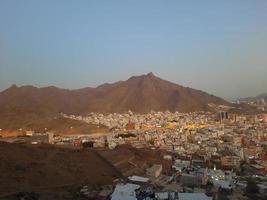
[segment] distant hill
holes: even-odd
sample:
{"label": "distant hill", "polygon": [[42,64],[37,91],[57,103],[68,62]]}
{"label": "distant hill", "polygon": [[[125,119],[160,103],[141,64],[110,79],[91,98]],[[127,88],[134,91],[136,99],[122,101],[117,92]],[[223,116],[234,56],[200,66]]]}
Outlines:
{"label": "distant hill", "polygon": [[267,93],[264,93],[259,95],[255,98],[261,99],[262,99],[262,98],[266,100],[267,98]]}
{"label": "distant hill", "polygon": [[240,98],[239,101],[244,102],[255,101],[263,99],[266,101],[267,99],[267,93],[263,93],[254,97],[250,97]]}
{"label": "distant hill", "polygon": [[56,116],[60,113],[73,114],[85,114],[89,112],[99,112],[108,113],[113,112],[122,113],[131,110],[138,113],[145,113],[151,110],[160,111],[179,111],[183,112],[198,111],[206,111],[212,109],[207,105],[210,103],[221,105],[230,105],[227,101],[199,90],[181,86],[159,78],[150,72],[149,74],[138,76],[134,76],[125,81],[121,81],[111,84],[104,84],[94,88],[89,87],[75,90],[60,89],[53,86],[49,87],[39,88],[31,86],[26,86],[18,87],[14,85],[0,93],[0,128],[4,128],[14,122],[14,125],[20,121],[25,123],[37,121],[46,118],[50,119]]}

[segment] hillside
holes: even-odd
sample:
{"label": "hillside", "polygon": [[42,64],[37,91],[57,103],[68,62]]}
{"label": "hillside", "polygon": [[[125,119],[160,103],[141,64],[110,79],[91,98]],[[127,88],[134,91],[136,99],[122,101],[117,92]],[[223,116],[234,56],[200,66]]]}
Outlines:
{"label": "hillside", "polygon": [[[148,149],[135,149],[126,145],[121,146],[113,150],[76,149],[72,149],[47,145],[40,145],[34,146],[30,145],[12,144],[0,142],[0,174],[0,197],[8,194],[22,192],[47,192],[51,193],[61,191],[67,191],[68,189],[75,188],[85,185],[92,186],[100,186],[110,184],[114,184],[113,181],[118,178],[122,178],[126,175],[129,176],[138,174],[143,175],[145,168],[156,162],[161,163],[162,161],[161,151],[155,151]],[[119,160],[121,164],[117,164]]]}
{"label": "hillside", "polygon": [[263,93],[254,97],[250,97],[240,98],[239,101],[244,102],[256,101],[259,100],[264,99],[266,102],[267,98],[267,93]]}
{"label": "hillside", "polygon": [[15,144],[12,144],[0,142],[0,174],[1,172],[0,181],[0,195],[7,194],[13,192],[23,192],[30,191],[34,192],[43,191],[47,191],[51,192],[59,188],[77,187],[77,186],[85,184],[92,185],[100,185],[111,184],[113,180],[121,176],[121,174],[105,160],[92,150],[79,150],[55,147],[50,145],[31,146]]}
{"label": "hillside", "polygon": [[166,111],[164,110],[185,112],[196,111],[205,111],[210,109],[208,103],[229,105],[229,103],[220,98],[208,94],[199,90],[181,86],[161,79],[150,73],[146,75],[134,76],[125,81],[121,81],[111,84],[104,84],[94,88],[89,87],[75,90],[60,89],[53,86],[42,88],[38,88],[31,86],[26,86],[18,87],[14,85],[0,93],[0,128],[7,129],[14,127],[18,128],[26,124],[33,126],[38,125],[40,120],[47,122],[47,127],[51,123],[53,123],[53,119],[58,117],[59,113],[74,114],[85,114],[89,112],[101,112],[105,113],[114,112],[122,113],[131,110],[138,113],[145,113],[151,110],[160,111]]}
{"label": "hillside", "polygon": [[25,115],[24,113],[20,115],[5,117],[1,116],[1,121],[0,123],[2,128],[1,135],[4,137],[12,137],[17,136],[23,134],[18,129],[27,130],[33,130],[37,132],[43,132],[45,129],[52,132],[56,133],[56,135],[67,135],[84,134],[82,135],[97,133],[104,133],[109,131],[108,128],[102,125],[96,126],[98,125],[89,124],[79,121],[64,118],[60,116],[52,118],[44,116],[42,117],[32,114]]}
{"label": "hillside", "polygon": [[161,79],[150,73],[148,75],[136,76],[130,78],[126,81],[122,81],[118,83],[102,86],[96,88],[97,94],[90,104],[88,109],[92,111],[105,112],[124,112],[128,110],[145,113],[151,110],[162,111],[166,111],[164,110],[186,112],[204,110],[209,110],[207,103],[224,104],[228,104],[227,102],[219,98],[201,91],[178,85]]}

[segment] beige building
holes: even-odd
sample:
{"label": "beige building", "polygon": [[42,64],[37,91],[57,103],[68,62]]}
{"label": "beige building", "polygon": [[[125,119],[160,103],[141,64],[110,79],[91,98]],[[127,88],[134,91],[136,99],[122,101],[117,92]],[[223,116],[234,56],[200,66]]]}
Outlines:
{"label": "beige building", "polygon": [[160,176],[162,172],[162,165],[156,164],[155,163],[152,167],[147,169],[146,172],[147,176],[149,177],[156,178]]}
{"label": "beige building", "polygon": [[225,167],[238,169],[240,164],[240,158],[238,156],[234,156],[229,155],[225,156],[222,156],[221,159],[221,165]]}

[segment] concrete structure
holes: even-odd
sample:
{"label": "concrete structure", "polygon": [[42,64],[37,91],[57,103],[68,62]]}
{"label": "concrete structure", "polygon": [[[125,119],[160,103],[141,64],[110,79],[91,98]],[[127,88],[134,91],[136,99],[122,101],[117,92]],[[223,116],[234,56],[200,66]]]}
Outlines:
{"label": "concrete structure", "polygon": [[219,189],[231,191],[233,189],[233,185],[232,181],[226,180],[213,180],[212,182],[215,187]]}
{"label": "concrete structure", "polygon": [[48,143],[50,144],[54,144],[54,133],[50,132],[47,133],[48,137]]}
{"label": "concrete structure", "polygon": [[29,137],[33,136],[34,132],[35,131],[27,130],[25,135]]}
{"label": "concrete structure", "polygon": [[169,199],[169,195],[168,192],[156,192],[155,194],[155,198],[158,200],[168,200]]}
{"label": "concrete structure", "polygon": [[218,113],[218,117],[219,121],[222,121],[228,119],[228,112],[224,111],[222,111]]}
{"label": "concrete structure", "polygon": [[162,165],[154,164],[152,167],[147,169],[146,172],[147,176],[149,177],[156,178],[160,176],[162,171]]}
{"label": "concrete structure", "polygon": [[111,196],[111,200],[137,200],[135,191],[140,188],[140,186],[135,184],[128,183],[124,185],[122,184],[117,184],[114,191]]}
{"label": "concrete structure", "polygon": [[178,199],[181,200],[212,200],[212,197],[208,197],[206,194],[202,193],[178,193]]}
{"label": "concrete structure", "polygon": [[138,176],[132,176],[128,177],[129,180],[135,182],[148,182],[149,180],[149,178]]}
{"label": "concrete structure", "polygon": [[41,143],[45,143],[54,144],[54,134],[50,132],[48,133],[33,133],[33,134],[30,138],[30,142],[33,144]]}
{"label": "concrete structure", "polygon": [[206,185],[207,182],[207,178],[203,177],[205,176],[201,174],[195,174],[197,173],[191,174],[183,173],[180,178],[180,183],[186,186],[197,186]]}
{"label": "concrete structure", "polygon": [[240,157],[231,155],[225,155],[227,156],[222,156],[221,159],[221,165],[226,167],[231,168],[239,169],[240,161]]}

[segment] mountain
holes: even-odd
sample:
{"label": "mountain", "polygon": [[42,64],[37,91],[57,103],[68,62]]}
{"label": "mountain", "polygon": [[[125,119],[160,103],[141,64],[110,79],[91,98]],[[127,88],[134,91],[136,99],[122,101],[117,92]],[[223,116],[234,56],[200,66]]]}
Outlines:
{"label": "mountain", "polygon": [[223,104],[227,104],[227,102],[221,99],[198,90],[196,90],[178,85],[161,79],[157,77],[154,74],[150,73],[146,75],[134,76],[125,81],[123,81],[116,83],[103,85],[97,88],[96,97],[91,102],[88,109],[93,111],[110,112],[123,112],[130,110],[143,113],[148,112],[151,110],[157,110],[165,111],[165,110],[186,112],[200,110],[207,110],[208,108],[207,103]]}
{"label": "mountain", "polygon": [[178,85],[161,79],[150,73],[146,75],[134,76],[125,81],[121,81],[111,84],[104,84],[94,88],[85,88],[74,90],[61,89],[54,87],[37,88],[32,86],[27,86],[17,87],[15,84],[8,89],[0,93],[0,112],[4,110],[13,110],[31,112],[48,115],[62,112],[72,114],[92,112],[124,112],[130,110],[141,113],[148,112],[151,110],[159,110],[164,111],[166,110],[187,112],[189,111],[208,110],[208,103],[223,104],[227,104],[229,103],[219,98],[201,91]]}
{"label": "mountain", "polygon": [[255,97],[258,99],[263,99],[267,100],[267,93],[263,93],[257,96]]}
{"label": "mountain", "polygon": [[45,119],[50,119],[62,112],[68,114],[85,114],[89,112],[101,112],[106,113],[113,112],[122,113],[131,110],[138,113],[145,113],[151,110],[160,111],[166,111],[164,110],[185,112],[196,111],[206,111],[211,108],[207,105],[210,103],[216,104],[229,105],[229,103],[222,99],[198,90],[181,86],[159,78],[150,72],[149,74],[138,76],[134,76],[125,81],[121,81],[111,84],[104,84],[94,88],[89,87],[75,90],[60,89],[53,86],[41,88],[37,88],[32,86],[26,86],[18,87],[14,85],[0,93],[0,128],[5,127],[7,123],[11,124],[13,122],[15,124],[19,122],[23,124],[30,121]]}
{"label": "mountain", "polygon": [[248,102],[255,101],[263,99],[266,101],[267,99],[267,93],[262,93],[262,94],[252,97],[250,97],[240,98],[239,101],[244,102]]}

